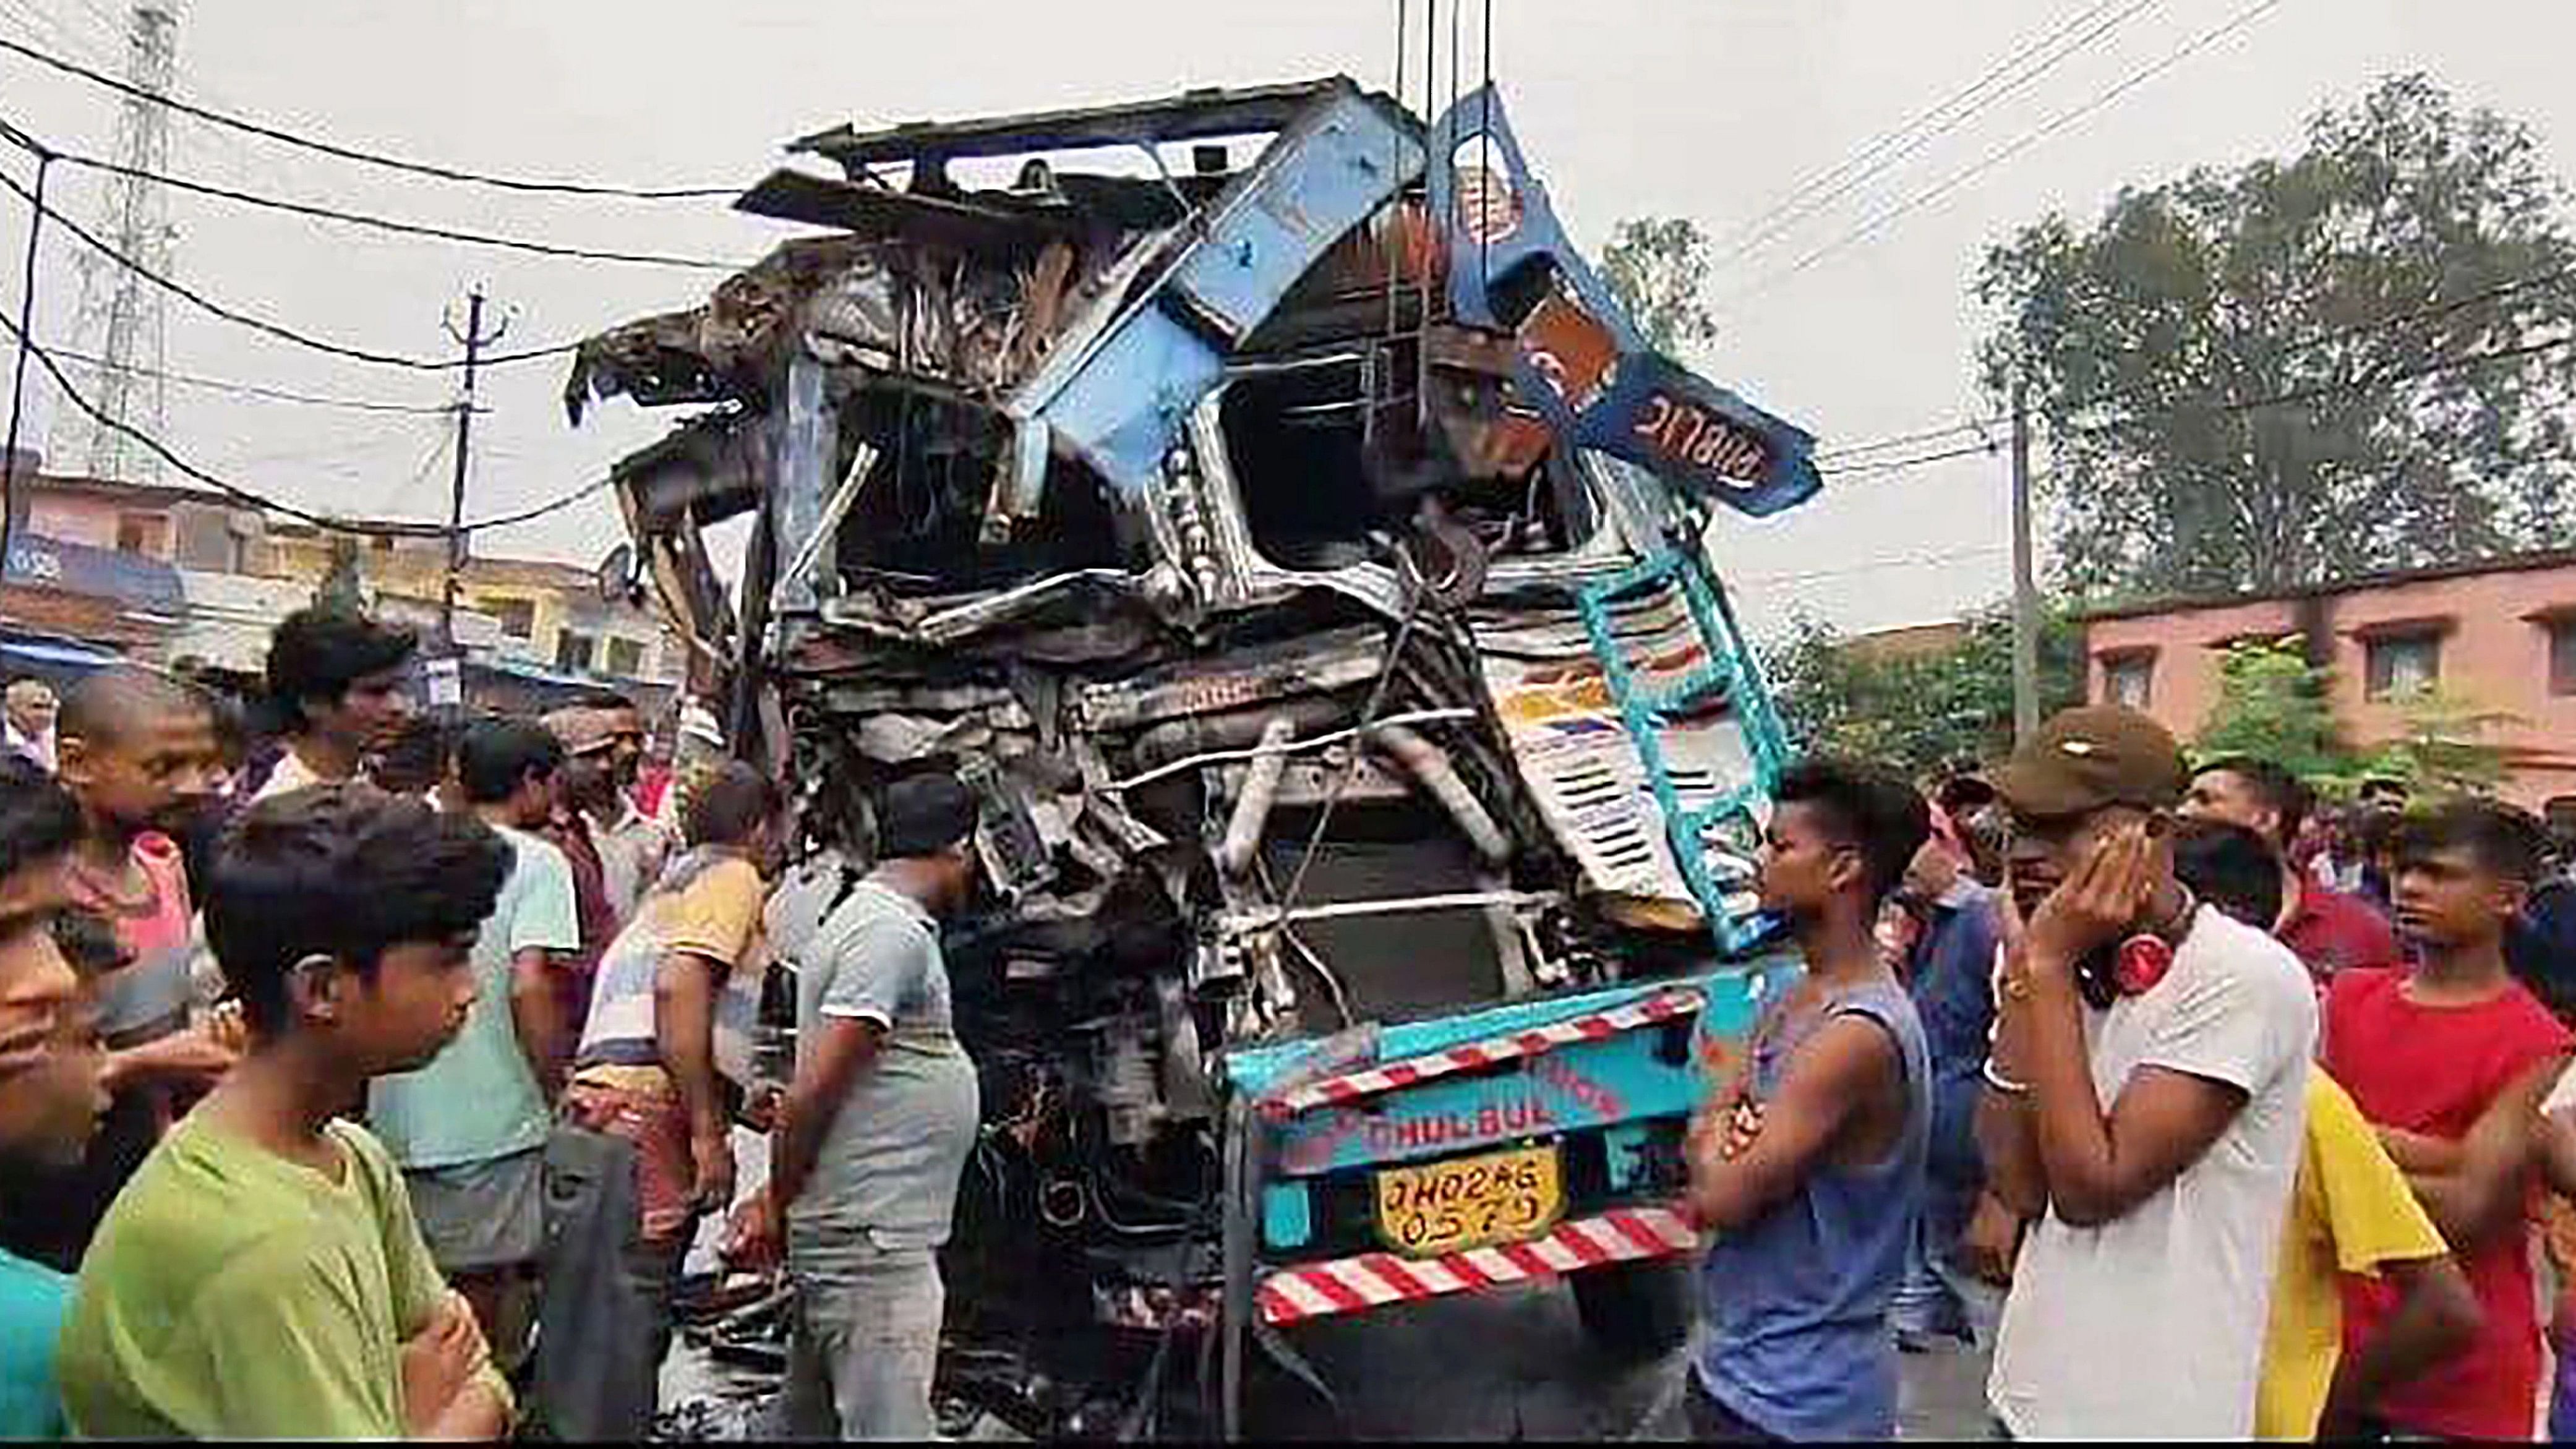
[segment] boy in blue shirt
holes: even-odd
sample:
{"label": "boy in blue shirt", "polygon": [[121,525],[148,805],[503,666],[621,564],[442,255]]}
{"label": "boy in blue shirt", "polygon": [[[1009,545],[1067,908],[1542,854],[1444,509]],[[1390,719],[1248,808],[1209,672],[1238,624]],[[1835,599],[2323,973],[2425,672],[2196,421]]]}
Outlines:
{"label": "boy in blue shirt", "polygon": [[1927,805],[1904,781],[1858,766],[1808,761],[1782,774],[1759,863],[1762,905],[1787,916],[1806,963],[1803,976],[1765,1008],[1738,1076],[1716,1094],[1689,1135],[1689,1214],[1715,1236],[1701,1273],[1705,1338],[1692,1366],[1687,1405],[1694,1438],[1706,1441],[1885,1439],[1894,1435],[1898,1376],[1888,1315],[1921,1209],[1930,1132],[1930,1069],[1924,1030],[1913,1003],[1878,952],[1872,930],[1881,906],[1929,834]]}

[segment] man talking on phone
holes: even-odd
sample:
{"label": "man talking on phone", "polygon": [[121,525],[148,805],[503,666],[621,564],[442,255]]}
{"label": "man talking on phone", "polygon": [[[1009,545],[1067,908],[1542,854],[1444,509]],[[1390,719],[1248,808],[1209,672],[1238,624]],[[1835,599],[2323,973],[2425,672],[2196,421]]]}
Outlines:
{"label": "man talking on phone", "polygon": [[2301,1152],[2306,1077],[2317,1030],[2316,998],[2296,957],[2268,936],[2196,901],[2174,875],[2170,826],[2189,779],[2178,746],[2160,725],[2127,709],[2095,705],[2061,712],[2024,741],[1994,781],[2010,815],[2007,942],[1999,965],[1997,1034],[1978,1125],[1993,1190],[2035,1223],[2019,1257],[2001,1323],[1988,1399],[2003,1429],[2017,1438],[2245,1438],[2251,1433],[2273,1266]]}

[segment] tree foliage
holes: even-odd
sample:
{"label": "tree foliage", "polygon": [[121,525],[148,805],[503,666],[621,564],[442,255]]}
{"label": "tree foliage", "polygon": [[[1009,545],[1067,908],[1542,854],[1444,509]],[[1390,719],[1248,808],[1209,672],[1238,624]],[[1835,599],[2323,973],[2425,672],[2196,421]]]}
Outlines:
{"label": "tree foliage", "polygon": [[2420,795],[2491,791],[2507,774],[2506,754],[2485,735],[2514,717],[2439,688],[2420,692],[2403,703],[2399,731],[2367,751],[2350,746],[2332,710],[2329,670],[2310,664],[2296,647],[2285,642],[2231,645],[2222,661],[2220,694],[2192,745],[2196,759],[2242,754],[2280,764],[2331,798],[2351,795],[2366,778],[2389,778],[2403,782]]}
{"label": "tree foliage", "polygon": [[2576,366],[2550,341],[2576,333],[2576,251],[2562,224],[2562,195],[2527,128],[2487,110],[2458,111],[2441,88],[2420,75],[2390,78],[2352,107],[2317,114],[2299,155],[2226,170],[2203,168],[2154,189],[2123,191],[2090,229],[2052,215],[1988,254],[1976,290],[2004,318],[1981,350],[1986,386],[2000,402],[2022,386],[2047,449],[2060,581],[2079,593],[2217,593],[2319,582],[2380,569],[2445,562],[2570,539],[2569,479],[2576,470]]}
{"label": "tree foliage", "polygon": [[2229,647],[2220,663],[2220,693],[2193,742],[2193,752],[2200,760],[2235,754],[2270,761],[2313,783],[2338,779],[2350,773],[2356,760],[2345,744],[2330,701],[2331,672],[2310,663],[2295,645],[2280,643],[2243,643]]}
{"label": "tree foliage", "polygon": [[1704,300],[1711,269],[1709,240],[1697,224],[1686,219],[1641,217],[1621,222],[1601,256],[1600,278],[1617,296],[1649,344],[1670,356],[1713,342],[1718,330]]}
{"label": "tree foliage", "polygon": [[2437,687],[2420,693],[2406,703],[2401,730],[2370,755],[2364,773],[2403,780],[2419,794],[2486,793],[2502,782],[2508,772],[2504,751],[2485,737],[2492,728],[2515,721],[2511,713],[2488,709],[2463,696]]}
{"label": "tree foliage", "polygon": [[[1766,668],[1792,731],[1809,749],[1872,760],[1920,777],[1959,760],[1994,760],[2007,753],[2013,740],[2012,632],[2007,608],[1972,615],[1956,643],[1928,653],[1896,653],[1842,637],[1826,625],[1802,619],[1792,637],[1766,655]],[[2044,615],[2040,643],[2040,693],[2043,714],[2081,701],[2085,666],[2080,629],[2061,615]]]}

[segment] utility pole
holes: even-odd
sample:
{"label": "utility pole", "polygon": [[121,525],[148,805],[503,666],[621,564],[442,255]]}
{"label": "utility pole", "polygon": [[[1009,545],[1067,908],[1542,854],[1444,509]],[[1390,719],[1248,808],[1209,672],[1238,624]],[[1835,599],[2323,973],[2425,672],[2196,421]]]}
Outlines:
{"label": "utility pole", "polygon": [[459,579],[466,555],[466,537],[463,527],[467,482],[469,474],[472,419],[476,411],[477,378],[482,348],[500,339],[507,331],[506,317],[487,334],[484,329],[485,295],[479,284],[468,292],[465,327],[460,332],[451,317],[446,324],[449,334],[464,347],[463,387],[456,411],[456,437],[447,556],[441,611],[441,639],[451,657],[456,651],[454,617]]}
{"label": "utility pole", "polygon": [[2028,738],[2039,725],[2037,664],[2038,599],[2034,576],[2029,423],[2025,383],[2017,379],[2014,386],[2011,450],[2011,515],[2014,582],[2013,605],[2013,676],[2015,741]]}

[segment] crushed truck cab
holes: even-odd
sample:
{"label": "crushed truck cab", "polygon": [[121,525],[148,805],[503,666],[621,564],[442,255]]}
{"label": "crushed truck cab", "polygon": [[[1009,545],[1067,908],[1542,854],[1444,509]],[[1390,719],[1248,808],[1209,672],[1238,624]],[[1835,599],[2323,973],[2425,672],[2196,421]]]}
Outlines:
{"label": "crushed truck cab", "polygon": [[[1815,493],[1809,434],[1651,349],[1567,237],[1490,89],[1428,121],[1338,78],[1092,108],[808,135],[790,149],[835,171],[782,167],[736,204],[808,229],[689,309],[615,328],[581,347],[566,392],[573,415],[616,394],[691,415],[614,471],[631,536],[605,585],[658,598],[688,643],[693,687],[727,701],[737,742],[791,779],[809,835],[864,854],[874,793],[908,771],[952,769],[980,795],[987,900],[947,934],[958,1029],[981,1074],[986,1121],[959,1195],[941,1388],[1043,1436],[1152,1425],[1233,1428],[1250,1341],[1292,1366],[1294,1324],[1396,1302],[1566,1275],[1602,1335],[1661,1342],[1680,1319],[1651,1311],[1652,1269],[1693,1242],[1672,1210],[1685,1120],[1785,966],[1752,886],[1761,819],[1789,745],[1703,537],[1712,508],[1766,516]],[[705,532],[748,513],[753,535],[738,597],[717,584]]]}

